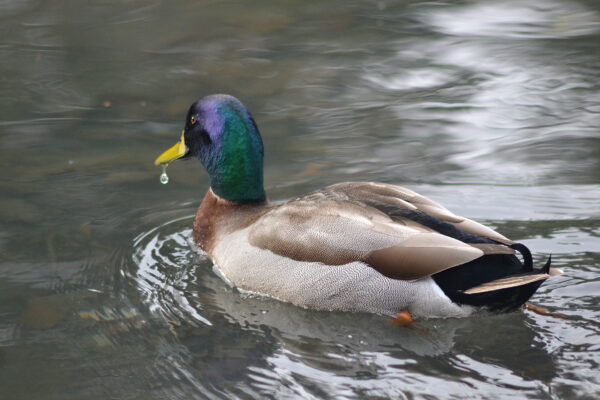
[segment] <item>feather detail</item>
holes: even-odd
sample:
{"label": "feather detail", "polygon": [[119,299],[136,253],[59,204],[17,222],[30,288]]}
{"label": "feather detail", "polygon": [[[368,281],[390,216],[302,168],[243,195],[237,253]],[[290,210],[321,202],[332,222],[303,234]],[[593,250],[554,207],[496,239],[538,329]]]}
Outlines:
{"label": "feather detail", "polygon": [[539,281],[544,280],[550,277],[550,274],[532,274],[519,276],[515,276],[496,280],[485,283],[474,287],[463,292],[466,294],[474,294],[488,292],[525,285],[530,283]]}
{"label": "feather detail", "polygon": [[479,243],[471,243],[470,246],[474,247],[481,250],[485,255],[492,254],[515,254],[515,250],[511,248],[504,245],[497,244]]}
{"label": "feather detail", "polygon": [[480,236],[491,239],[498,242],[508,245],[513,243],[511,240],[500,234],[490,228],[470,219],[464,218],[461,222],[457,223],[452,223],[455,227],[463,231]]}

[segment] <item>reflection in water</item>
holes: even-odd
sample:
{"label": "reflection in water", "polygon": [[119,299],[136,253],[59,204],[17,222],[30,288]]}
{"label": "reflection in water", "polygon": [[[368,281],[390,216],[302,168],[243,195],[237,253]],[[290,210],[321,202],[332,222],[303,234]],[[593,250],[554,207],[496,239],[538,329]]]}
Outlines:
{"label": "reflection in water", "polygon": [[[104,1],[101,5],[67,1],[7,0],[0,2],[0,151],[4,173],[0,186],[0,398],[88,399],[291,398],[493,398],[600,398],[599,355],[600,185],[599,4],[584,0],[466,1],[455,3],[365,2],[228,2],[176,0],[172,2]],[[398,329],[377,315],[313,312],[268,299],[245,296],[228,286],[211,271],[211,263],[189,243],[192,216],[209,182],[194,161],[176,163],[169,168],[169,185],[158,184],[154,156],[178,136],[184,112],[192,101],[216,91],[234,94],[252,109],[265,141],[267,190],[277,202],[331,183],[352,180],[373,180],[405,185],[445,204],[456,213],[480,220],[533,248],[536,261],[548,256],[567,274],[543,285],[533,302],[570,316],[570,320],[549,319],[526,311],[502,315],[481,314],[468,319],[419,321],[417,330]]]}
{"label": "reflection in water", "polygon": [[470,5],[436,10],[421,14],[422,19],[441,33],[458,36],[480,36],[497,38],[556,39],[590,35],[596,33],[600,30],[600,18],[599,14],[574,1],[534,0],[509,0],[500,3],[491,1],[485,1]]}
{"label": "reflection in water", "polygon": [[[453,171],[454,179],[479,182],[490,179],[505,183],[543,180],[551,183],[564,169],[564,160],[585,151],[585,144],[590,143],[590,128],[600,124],[599,114],[588,112],[582,102],[594,103],[593,98],[583,99],[579,91],[589,89],[595,85],[586,70],[566,59],[564,48],[552,45],[538,46],[531,42],[508,42],[500,39],[503,35],[515,33],[514,27],[519,24],[528,29],[522,35],[528,38],[545,30],[546,26],[538,24],[538,17],[551,18],[555,30],[552,37],[589,34],[600,30],[600,15],[591,11],[575,11],[558,4],[535,7],[519,1],[519,6],[489,2],[478,5],[424,12],[420,15],[425,23],[446,35],[398,43],[398,61],[412,65],[433,64],[436,68],[391,72],[386,65],[370,70],[365,79],[386,90],[403,97],[393,108],[399,118],[405,120],[404,132],[416,132],[423,121],[433,122],[436,134],[445,134],[454,154],[447,157],[448,162],[460,165],[462,172]],[[588,156],[585,163],[578,166],[582,172],[600,168],[597,159]],[[402,91],[429,90],[415,99],[412,94]],[[382,154],[390,156],[397,150],[393,147]],[[436,93],[445,96],[443,103],[436,99]],[[584,17],[588,24],[574,23]],[[588,60],[597,66],[598,60]],[[571,26],[577,31],[567,31]]]}

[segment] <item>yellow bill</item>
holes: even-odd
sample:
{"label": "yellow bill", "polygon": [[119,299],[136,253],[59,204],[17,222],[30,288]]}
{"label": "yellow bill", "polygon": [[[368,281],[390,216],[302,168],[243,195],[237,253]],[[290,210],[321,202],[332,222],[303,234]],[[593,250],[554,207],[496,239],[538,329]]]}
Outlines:
{"label": "yellow bill", "polygon": [[156,166],[160,165],[167,164],[186,155],[189,150],[185,144],[184,133],[182,133],[180,141],[157,157],[154,163]]}

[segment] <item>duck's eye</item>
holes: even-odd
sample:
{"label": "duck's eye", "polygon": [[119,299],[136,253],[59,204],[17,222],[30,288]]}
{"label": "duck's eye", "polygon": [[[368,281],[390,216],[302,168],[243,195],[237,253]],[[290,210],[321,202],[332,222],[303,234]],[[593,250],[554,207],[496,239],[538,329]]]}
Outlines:
{"label": "duck's eye", "polygon": [[197,120],[195,116],[192,116],[190,120],[191,125],[195,125],[197,122]]}

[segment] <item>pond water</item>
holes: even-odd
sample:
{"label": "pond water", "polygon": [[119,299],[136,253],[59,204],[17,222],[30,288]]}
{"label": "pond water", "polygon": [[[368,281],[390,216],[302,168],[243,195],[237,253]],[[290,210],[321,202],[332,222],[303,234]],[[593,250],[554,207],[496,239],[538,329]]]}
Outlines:
{"label": "pond water", "polygon": [[[356,398],[375,399],[600,399],[600,52],[600,3],[590,0],[533,0],[434,2],[384,1],[203,1],[115,0],[79,1],[4,0],[0,2],[0,152],[3,178],[0,183],[0,399],[25,399]],[[500,315],[480,314],[464,319],[418,320],[415,330],[393,327],[385,316],[309,311],[276,301],[244,295],[226,285],[211,269],[211,263],[189,243],[194,212],[208,187],[207,174],[193,161],[170,165],[168,185],[161,185],[153,159],[178,139],[188,105],[204,95],[221,92],[237,96],[253,111],[266,145],[266,188],[272,200],[282,201],[337,181],[374,180],[406,186],[440,202],[456,213],[478,220],[531,247],[537,263],[549,256],[566,274],[544,283],[532,302],[568,316],[567,320],[521,311]]]}

